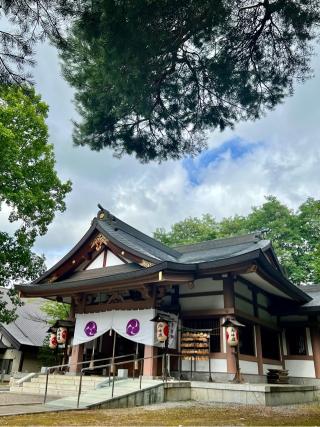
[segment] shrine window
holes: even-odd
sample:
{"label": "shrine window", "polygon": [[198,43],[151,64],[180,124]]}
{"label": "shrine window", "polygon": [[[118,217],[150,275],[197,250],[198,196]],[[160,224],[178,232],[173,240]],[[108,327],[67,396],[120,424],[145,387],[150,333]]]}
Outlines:
{"label": "shrine window", "polygon": [[263,327],[261,327],[261,338],[262,354],[263,358],[278,360],[280,360],[280,352],[279,339],[279,335],[278,331],[271,329]]}
{"label": "shrine window", "polygon": [[13,359],[2,359],[2,362],[0,359],[1,365],[1,372],[5,374],[10,374],[12,370]]}
{"label": "shrine window", "polygon": [[307,346],[306,329],[303,327],[291,327],[293,328],[289,328],[285,331],[286,336],[288,355],[307,355]]}
{"label": "shrine window", "polygon": [[221,352],[220,331],[220,318],[202,318],[200,319],[185,319],[183,322],[183,327],[192,329],[201,330],[207,330],[209,329],[213,331],[210,335],[210,352]]}
{"label": "shrine window", "polygon": [[245,323],[241,321],[245,326],[239,328],[239,346],[240,354],[254,356],[256,355],[255,346],[255,341],[254,326],[253,324]]}

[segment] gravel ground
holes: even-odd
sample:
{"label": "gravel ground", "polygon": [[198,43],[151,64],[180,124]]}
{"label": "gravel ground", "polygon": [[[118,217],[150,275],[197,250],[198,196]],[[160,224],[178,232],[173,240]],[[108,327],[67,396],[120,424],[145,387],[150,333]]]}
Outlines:
{"label": "gravel ground", "polygon": [[142,407],[138,407],[126,409],[94,410],[69,411],[56,413],[27,414],[19,416],[1,417],[0,422],[1,426],[105,426],[135,426],[139,427],[146,426],[278,426],[320,426],[320,406],[318,402],[307,404],[273,407],[219,404],[207,402],[193,402],[173,402]]}
{"label": "gravel ground", "polygon": [[[190,408],[194,407],[206,409],[206,408],[217,409],[231,409],[235,410],[240,408],[244,408],[266,412],[271,412],[277,414],[293,414],[297,412],[301,408],[306,406],[306,404],[296,405],[286,405],[275,407],[270,407],[255,405],[243,405],[239,404],[219,403],[204,401],[183,401],[181,402],[168,402],[150,405],[144,407],[144,410],[149,411],[161,410],[165,410],[177,408]],[[320,418],[319,421],[320,424]]]}

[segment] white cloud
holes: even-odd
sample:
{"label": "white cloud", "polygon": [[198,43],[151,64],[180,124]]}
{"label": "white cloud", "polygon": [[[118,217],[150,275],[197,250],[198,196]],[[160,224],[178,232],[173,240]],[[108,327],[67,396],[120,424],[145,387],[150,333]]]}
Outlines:
{"label": "white cloud", "polygon": [[[54,143],[59,174],[64,179],[70,178],[73,182],[73,192],[67,199],[67,212],[57,215],[46,236],[39,239],[36,246],[37,251],[46,255],[48,267],[61,257],[79,240],[90,225],[90,221],[97,211],[98,202],[125,221],[149,234],[157,227],[168,227],[175,222],[189,216],[198,216],[208,212],[219,218],[229,215],[247,213],[252,205],[260,205],[267,194],[273,194],[290,206],[295,207],[309,196],[319,197],[320,161],[319,126],[320,109],[318,102],[320,91],[320,75],[297,88],[295,95],[264,118],[253,123],[242,123],[236,126],[235,130],[211,135],[209,141],[210,148],[236,136],[250,142],[262,141],[263,145],[244,157],[234,160],[229,155],[216,165],[209,165],[201,171],[202,179],[200,186],[192,186],[182,162],[140,165],[134,158],[126,156],[120,160],[114,158],[109,150],[96,153],[82,147],[73,148],[71,135],[72,129],[71,119],[76,117],[72,101],[72,91],[62,79],[55,50],[44,43],[39,49],[38,64],[35,73],[38,89],[50,106],[48,122],[50,130],[50,139]],[[316,71],[320,69],[319,58],[315,62]]]}

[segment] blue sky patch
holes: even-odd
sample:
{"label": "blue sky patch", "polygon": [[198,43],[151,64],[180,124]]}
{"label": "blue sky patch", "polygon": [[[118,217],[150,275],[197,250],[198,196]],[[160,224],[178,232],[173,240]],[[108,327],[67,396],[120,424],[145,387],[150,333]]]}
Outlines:
{"label": "blue sky patch", "polygon": [[263,143],[250,143],[240,138],[234,138],[225,142],[218,147],[206,150],[198,156],[194,158],[189,157],[183,160],[183,166],[187,171],[189,180],[194,187],[201,184],[203,173],[209,166],[217,165],[227,158],[230,158],[234,161],[240,160],[250,154],[263,145]]}

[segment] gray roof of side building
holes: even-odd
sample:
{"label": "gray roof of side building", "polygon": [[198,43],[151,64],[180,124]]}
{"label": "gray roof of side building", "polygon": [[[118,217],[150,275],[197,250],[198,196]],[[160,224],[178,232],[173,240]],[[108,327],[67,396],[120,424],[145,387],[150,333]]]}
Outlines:
{"label": "gray roof of side building", "polygon": [[[17,307],[16,312],[18,316],[16,320],[8,324],[2,323],[0,325],[0,330],[13,345],[19,347],[22,345],[32,346],[41,347],[47,334],[48,326],[49,326],[46,320],[46,316],[40,309],[41,305],[46,301],[40,298],[26,299],[21,298],[24,304],[20,307]],[[8,303],[8,307],[12,307],[12,305],[5,288],[0,288],[2,294],[1,297],[3,299]]]}
{"label": "gray roof of side building", "polygon": [[308,310],[314,310],[319,309],[320,312],[320,284],[312,284],[314,285],[301,286],[304,292],[308,294],[312,299],[312,300],[303,305],[301,308]]}

